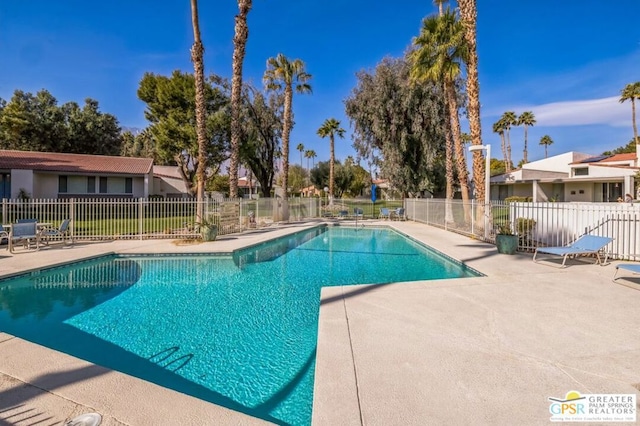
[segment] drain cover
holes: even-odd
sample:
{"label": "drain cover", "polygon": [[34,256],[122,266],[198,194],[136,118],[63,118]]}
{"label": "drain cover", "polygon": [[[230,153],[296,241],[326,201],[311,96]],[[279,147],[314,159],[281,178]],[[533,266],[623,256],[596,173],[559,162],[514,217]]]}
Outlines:
{"label": "drain cover", "polygon": [[67,422],[65,426],[100,426],[102,418],[100,414],[96,413],[86,413],[88,414],[83,414],[72,419]]}

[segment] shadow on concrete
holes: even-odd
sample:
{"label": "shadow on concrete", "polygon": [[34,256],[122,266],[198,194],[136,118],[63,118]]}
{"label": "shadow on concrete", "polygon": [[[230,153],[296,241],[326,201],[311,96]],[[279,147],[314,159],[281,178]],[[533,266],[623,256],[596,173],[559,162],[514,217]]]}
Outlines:
{"label": "shadow on concrete", "polygon": [[386,283],[382,284],[375,284],[362,286],[344,293],[337,295],[321,299],[320,305],[324,305],[338,301],[348,298],[357,296],[392,284],[398,284],[396,283]]}

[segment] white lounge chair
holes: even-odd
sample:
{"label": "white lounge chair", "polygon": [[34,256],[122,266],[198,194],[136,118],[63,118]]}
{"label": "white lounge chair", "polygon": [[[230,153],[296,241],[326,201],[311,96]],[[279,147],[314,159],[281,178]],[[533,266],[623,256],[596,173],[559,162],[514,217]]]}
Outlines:
{"label": "white lounge chair", "polygon": [[582,255],[587,255],[592,254],[596,255],[596,264],[604,265],[606,263],[608,256],[608,252],[605,252],[604,263],[600,256],[600,251],[613,240],[613,238],[596,236],[585,234],[569,245],[564,247],[541,247],[537,248],[534,254],[533,261],[539,263],[536,259],[538,253],[543,253],[555,255],[564,257],[560,267],[565,267],[566,260],[569,256]]}

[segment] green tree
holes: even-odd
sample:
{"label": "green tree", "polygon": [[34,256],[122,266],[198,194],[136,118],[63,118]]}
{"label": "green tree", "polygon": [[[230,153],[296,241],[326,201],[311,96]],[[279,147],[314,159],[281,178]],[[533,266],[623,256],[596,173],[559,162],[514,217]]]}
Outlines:
{"label": "green tree", "polygon": [[540,145],[543,145],[545,150],[545,158],[549,157],[548,156],[548,146],[552,144],[554,142],[549,135],[545,135],[541,138],[540,143]]}
{"label": "green tree", "polygon": [[329,180],[329,172],[330,166],[329,161],[322,161],[316,164],[312,169],[310,173],[310,179],[312,184],[317,188],[322,189],[326,187],[328,188]]}
{"label": "green tree", "polygon": [[240,147],[240,160],[247,165],[260,184],[260,190],[263,197],[270,197],[275,175],[275,159],[280,153],[279,146],[282,129],[283,101],[283,96],[271,92],[268,98],[257,90],[249,86],[245,86],[243,97],[243,128],[242,138],[244,142]]}
{"label": "green tree", "polygon": [[120,134],[121,130],[115,117],[108,114],[102,114],[99,110],[98,102],[92,99],[87,98],[81,110],[76,103],[70,103],[63,105],[68,122],[68,132],[65,152],[76,153],[88,153],[102,155],[119,155],[121,148],[122,138]]}
{"label": "green tree", "polygon": [[491,157],[490,162],[490,175],[493,176],[499,175],[505,173],[505,163],[503,160],[499,160]]}
{"label": "green tree", "polygon": [[602,155],[612,155],[626,153],[636,153],[636,142],[633,138],[626,146],[622,146],[615,149],[611,151],[604,151]]}
{"label": "green tree", "polygon": [[622,103],[628,100],[631,102],[632,112],[632,124],[633,128],[634,138],[637,144],[640,144],[640,140],[638,138],[638,133],[636,119],[636,115],[635,100],[640,99],[640,82],[636,82],[628,84],[622,89],[620,99],[619,101]]}
{"label": "green tree", "polygon": [[356,74],[357,85],[345,101],[346,113],[350,120],[353,130],[353,145],[360,157],[366,159],[371,166],[375,165],[392,186],[402,189],[404,195],[414,195],[424,190],[438,191],[444,188],[443,165],[445,137],[444,123],[447,119],[447,113],[440,84],[428,82],[419,85],[411,84],[409,76],[410,68],[409,62],[404,58],[384,58],[372,72],[361,71]]}
{"label": "green tree", "polygon": [[412,53],[412,64],[411,77],[416,81],[423,81],[427,80],[443,83],[455,153],[455,159],[459,183],[465,207],[465,218],[470,219],[470,210],[468,206],[469,197],[468,174],[464,149],[461,137],[460,122],[458,112],[459,108],[456,90],[456,81],[460,77],[463,65],[468,57],[468,50],[464,37],[464,30],[454,13],[448,9],[440,16],[432,16],[424,19],[420,34],[413,43],[416,48]]}
{"label": "green tree", "polygon": [[[158,155],[165,163],[178,165],[181,176],[191,196],[197,195],[196,171],[199,165],[199,142],[196,131],[195,80],[193,75],[174,71],[170,77],[145,73],[142,79],[137,93],[139,98],[147,104],[144,114],[150,125],[148,129],[154,140]],[[230,127],[228,109],[229,99],[219,86],[221,80],[213,75],[205,83],[206,131],[205,139],[207,143],[205,167],[215,174],[226,157],[229,140]]]}
{"label": "green tree", "polygon": [[528,153],[527,149],[528,141],[528,127],[536,124],[536,120],[534,114],[530,111],[525,111],[518,117],[517,121],[517,125],[521,125],[524,126],[524,140],[523,159],[524,163],[528,163]]}
{"label": "green tree", "polygon": [[247,22],[247,17],[252,7],[252,0],[238,0],[239,13],[235,18],[235,31],[233,41],[234,46],[232,68],[231,109],[231,147],[229,173],[230,177],[230,198],[238,198],[238,169],[240,158],[240,147],[242,131],[241,125],[242,93],[242,82],[243,66],[249,32]]}
{"label": "green tree", "polygon": [[358,164],[356,164],[352,157],[349,155],[345,161],[344,167],[350,168],[351,180],[348,187],[345,192],[355,197],[361,195],[365,188],[371,185],[371,178],[370,173]]}
{"label": "green tree", "polygon": [[306,186],[307,174],[303,167],[296,164],[290,165],[290,172],[289,187],[291,188],[293,193],[300,193],[302,189]]}
{"label": "green tree", "polygon": [[205,187],[207,191],[214,192],[218,192],[224,195],[225,197],[229,195],[230,187],[230,180],[228,175],[214,174],[207,182]]}
{"label": "green tree", "polygon": [[294,90],[299,94],[311,93],[311,87],[308,83],[312,76],[306,72],[304,62],[299,59],[290,60],[282,54],[279,54],[275,57],[269,58],[267,62],[267,68],[263,79],[266,84],[267,89],[284,93],[284,121],[282,131],[283,181],[283,186],[285,193],[285,204],[283,220],[288,220],[288,206],[286,203],[286,193],[288,186],[289,152],[289,145],[290,133],[293,126],[293,115],[292,102]]}
{"label": "green tree", "polygon": [[4,103],[0,116],[0,148],[9,149],[108,155],[119,155],[122,142],[118,121],[113,115],[100,112],[98,102],[88,97],[82,109],[76,102],[70,102],[58,107],[57,100],[47,90],[41,90],[34,95],[17,89],[8,103]]}
{"label": "green tree", "polygon": [[333,202],[335,178],[335,138],[336,134],[339,138],[344,138],[345,130],[340,127],[340,122],[334,118],[330,118],[325,120],[321,127],[318,129],[317,134],[322,138],[329,137],[330,145],[330,165],[329,188],[329,198],[331,204]]}

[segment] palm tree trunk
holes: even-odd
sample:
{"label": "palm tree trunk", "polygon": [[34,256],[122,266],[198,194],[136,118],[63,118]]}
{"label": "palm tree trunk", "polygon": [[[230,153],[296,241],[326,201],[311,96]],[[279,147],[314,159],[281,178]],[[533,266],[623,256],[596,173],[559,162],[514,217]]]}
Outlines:
{"label": "palm tree trunk", "polygon": [[523,160],[524,164],[528,163],[528,153],[527,149],[528,141],[528,134],[527,129],[528,131],[528,127],[525,123],[524,128],[524,141]]}
{"label": "palm tree trunk", "polygon": [[463,144],[461,139],[461,135],[456,96],[454,82],[445,82],[445,93],[447,100],[451,125],[451,131],[454,145],[458,178],[460,187],[465,215],[465,221],[470,221],[470,215],[468,174]]}
{"label": "palm tree trunk", "polygon": [[501,147],[503,155],[503,158],[505,170],[506,173],[508,159],[506,149],[506,144],[504,132],[502,132],[501,134],[500,132],[501,142]]}
{"label": "palm tree trunk", "polygon": [[445,222],[450,223],[454,222],[454,219],[452,211],[451,201],[454,197],[453,185],[454,179],[453,152],[454,147],[451,129],[451,120],[445,120],[445,167],[446,187],[445,198],[446,202],[445,207]]}
{"label": "palm tree trunk", "polygon": [[549,145],[545,144],[545,158],[549,157],[548,156],[547,150],[548,146]]}
{"label": "palm tree trunk", "polygon": [[290,134],[292,126],[292,101],[293,89],[290,84],[285,87],[284,112],[284,118],[282,139],[283,157],[282,155],[283,163],[282,167],[283,177],[282,181],[283,183],[283,188],[284,194],[283,199],[283,211],[282,220],[288,221],[289,217],[288,212],[288,191],[289,157],[289,146]]}
{"label": "palm tree trunk", "polygon": [[329,189],[329,201],[330,205],[333,205],[334,183],[334,177],[335,157],[334,140],[334,136],[332,132],[329,136],[330,142],[330,166]]}
{"label": "palm tree trunk", "polygon": [[203,215],[204,187],[206,175],[206,116],[204,90],[204,66],[203,59],[204,49],[200,36],[197,0],[191,0],[192,17],[192,21],[194,36],[194,43],[191,50],[191,59],[194,65],[195,81],[195,101],[196,129],[198,145],[197,168],[196,172],[197,188],[197,210],[196,214],[198,221],[202,221]]}
{"label": "palm tree trunk", "polygon": [[510,131],[506,129],[506,152],[507,156],[505,168],[506,168],[506,172],[509,173],[511,170],[512,163],[511,158],[511,150],[510,135]]}
{"label": "palm tree trunk", "polygon": [[637,145],[638,144],[640,143],[640,140],[638,140],[638,132],[636,120],[636,116],[635,99],[631,97],[632,113],[632,120],[634,135],[634,139]]}
{"label": "palm tree trunk", "polygon": [[235,32],[233,41],[234,47],[232,69],[231,110],[231,149],[229,175],[230,175],[230,198],[238,198],[238,179],[239,157],[239,149],[242,130],[240,120],[242,82],[243,64],[248,36],[247,16],[252,6],[252,0],[238,0],[239,13],[235,18]]}
{"label": "palm tree trunk", "polygon": [[[468,98],[467,113],[473,145],[482,145],[481,133],[480,110],[479,91],[478,62],[476,32],[477,13],[476,0],[458,0],[460,11],[461,20],[465,28],[465,38],[469,51],[467,62],[467,74],[466,85]],[[481,152],[475,151],[473,154],[473,176],[477,199],[484,199],[484,175],[485,161]]]}

